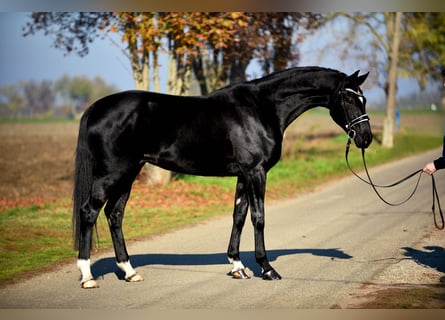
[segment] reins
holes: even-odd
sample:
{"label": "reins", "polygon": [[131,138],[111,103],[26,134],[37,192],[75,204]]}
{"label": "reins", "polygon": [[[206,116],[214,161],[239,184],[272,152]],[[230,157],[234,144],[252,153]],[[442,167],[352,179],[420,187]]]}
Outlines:
{"label": "reins", "polygon": [[[410,200],[414,195],[418,188],[423,171],[422,169],[417,170],[413,172],[405,177],[393,183],[386,185],[378,185],[374,183],[369,173],[365,157],[365,150],[363,147],[361,150],[362,159],[364,167],[368,181],[359,176],[352,168],[349,162],[348,155],[349,155],[350,145],[355,135],[355,131],[352,136],[348,131],[348,141],[346,146],[345,155],[346,162],[349,169],[354,175],[362,181],[371,186],[378,197],[386,204],[392,206],[398,206],[403,204]],[[406,199],[398,203],[392,203],[383,198],[383,196],[379,193],[378,188],[389,188],[394,187],[416,176],[418,174],[418,178],[414,187],[412,191]],[[432,210],[434,221],[435,227],[440,230],[443,230],[445,226],[442,208],[441,207],[436,185],[434,175],[431,175],[432,183],[432,193],[433,199]],[[436,216],[439,215],[441,223],[439,226]],[[436,202],[437,201],[438,212],[436,215]]]}
{"label": "reins", "polygon": [[[347,123],[345,127],[347,131],[348,139],[345,151],[345,157],[348,168],[354,175],[362,181],[371,186],[374,191],[381,201],[390,206],[398,206],[403,204],[410,200],[414,195],[418,188],[422,174],[424,173],[422,169],[417,170],[403,178],[393,183],[386,185],[378,185],[374,183],[369,173],[365,157],[365,148],[361,149],[362,160],[368,181],[359,176],[352,168],[348,158],[351,142],[356,137],[356,132],[353,127],[363,122],[369,121],[369,118],[367,114],[363,114],[349,121],[346,111],[344,109],[344,93],[349,92],[355,94],[363,104],[364,97],[361,93],[351,89],[342,87],[334,102],[339,98],[342,99],[343,110]],[[413,190],[406,199],[398,203],[392,203],[388,201],[382,196],[378,190],[378,188],[392,188],[416,176],[417,174],[418,177]],[[431,175],[432,183],[432,192],[433,200],[432,209],[435,227],[440,230],[443,230],[445,226],[442,208],[441,207],[436,185],[434,175]],[[439,215],[441,223],[439,226],[436,216]],[[438,212],[436,215],[436,202],[437,201]]]}

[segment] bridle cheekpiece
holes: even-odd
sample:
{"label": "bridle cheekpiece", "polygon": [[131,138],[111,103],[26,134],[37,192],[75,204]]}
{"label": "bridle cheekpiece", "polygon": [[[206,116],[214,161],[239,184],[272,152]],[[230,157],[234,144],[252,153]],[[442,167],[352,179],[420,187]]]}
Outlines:
{"label": "bridle cheekpiece", "polygon": [[[355,126],[363,122],[369,122],[369,117],[366,113],[359,116],[351,120],[349,120],[343,103],[343,99],[342,100],[342,105],[345,117],[347,123],[345,126],[349,139],[353,140],[356,135],[356,131],[352,128]],[[364,97],[361,93],[354,90],[350,88],[344,88],[340,93],[340,94],[343,98],[343,94],[347,93],[345,92],[350,92],[356,95],[359,99],[362,104],[364,103]]]}

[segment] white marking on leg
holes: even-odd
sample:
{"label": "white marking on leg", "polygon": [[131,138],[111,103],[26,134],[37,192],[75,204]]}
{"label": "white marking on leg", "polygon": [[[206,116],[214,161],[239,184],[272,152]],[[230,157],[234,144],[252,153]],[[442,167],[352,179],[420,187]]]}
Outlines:
{"label": "white marking on leg", "polygon": [[121,271],[125,272],[125,276],[126,278],[130,276],[131,276],[136,273],[136,272],[132,266],[130,262],[131,261],[125,261],[127,262],[123,262],[117,263],[117,265]]}
{"label": "white marking on leg", "polygon": [[241,261],[239,260],[232,260],[233,267],[232,269],[232,273],[237,271],[245,269],[245,267]]}
{"label": "white marking on leg", "polygon": [[240,260],[235,260],[231,258],[228,257],[229,262],[233,264],[233,267],[231,271],[233,278],[238,279],[250,279],[250,277],[246,271],[248,271]]}
{"label": "white marking on leg", "polygon": [[95,288],[99,287],[97,283],[94,279],[91,272],[90,264],[90,260],[88,259],[78,259],[77,264],[77,266],[80,271],[82,276],[81,281],[81,287],[85,289]]}
{"label": "white marking on leg", "polygon": [[130,282],[134,282],[143,281],[143,277],[138,274],[132,266],[129,260],[124,262],[117,262],[117,266],[124,272],[125,272],[125,280]]}
{"label": "white marking on leg", "polygon": [[90,259],[78,259],[77,264],[77,266],[81,273],[82,277],[81,282],[85,282],[89,280],[92,280],[93,278],[91,271],[90,264]]}
{"label": "white marking on leg", "polygon": [[236,203],[236,205],[239,205],[241,202],[241,198],[237,198]]}

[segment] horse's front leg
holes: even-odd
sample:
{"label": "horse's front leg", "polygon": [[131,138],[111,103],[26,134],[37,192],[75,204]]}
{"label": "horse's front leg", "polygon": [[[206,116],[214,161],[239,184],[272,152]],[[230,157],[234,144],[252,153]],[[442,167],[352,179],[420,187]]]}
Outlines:
{"label": "horse's front leg", "polygon": [[253,171],[249,178],[248,193],[251,214],[251,218],[254,229],[255,251],[255,256],[257,263],[262,267],[262,278],[265,280],[278,280],[282,278],[271,266],[268,261],[265,247],[264,234],[265,222],[264,203],[266,180],[266,174],[264,168],[259,168]]}
{"label": "horse's front leg", "polygon": [[250,277],[246,272],[243,264],[240,259],[239,249],[242,230],[245,223],[248,208],[247,187],[246,182],[244,178],[239,177],[237,183],[236,187],[234,208],[233,215],[233,223],[231,235],[227,253],[229,262],[233,264],[233,267],[231,271],[233,278],[238,279],[249,279]]}

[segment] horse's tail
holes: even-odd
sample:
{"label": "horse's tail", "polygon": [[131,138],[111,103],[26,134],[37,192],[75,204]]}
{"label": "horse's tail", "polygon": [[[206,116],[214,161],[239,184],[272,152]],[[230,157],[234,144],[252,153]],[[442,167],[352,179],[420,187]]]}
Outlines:
{"label": "horse's tail", "polygon": [[92,155],[87,142],[87,127],[90,107],[83,115],[80,122],[78,138],[75,159],[74,183],[73,194],[73,208],[72,223],[73,233],[74,249],[79,250],[80,228],[80,216],[81,208],[87,200],[90,194],[93,177],[92,174]]}

